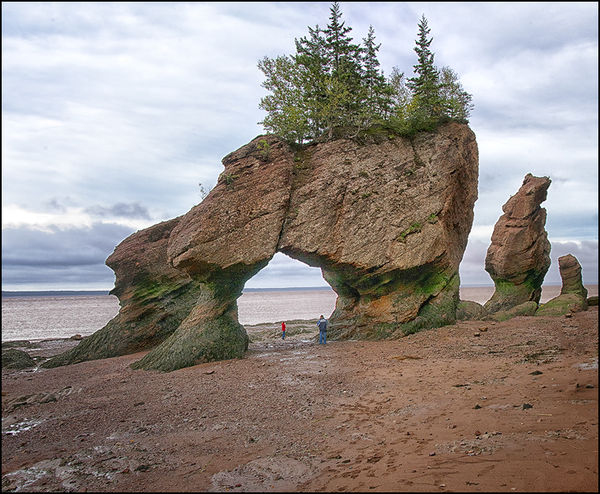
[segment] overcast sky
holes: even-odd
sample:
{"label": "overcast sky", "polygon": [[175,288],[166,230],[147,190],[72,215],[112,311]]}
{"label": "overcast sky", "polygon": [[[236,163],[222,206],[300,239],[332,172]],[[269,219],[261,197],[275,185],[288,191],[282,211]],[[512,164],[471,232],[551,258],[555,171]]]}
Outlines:
{"label": "overcast sky", "polygon": [[[236,3],[2,3],[2,286],[3,290],[111,289],[115,274],[103,264],[116,245],[136,230],[185,213],[201,200],[199,182],[207,192],[215,185],[223,157],[264,132],[258,123],[264,116],[257,104],[265,94],[257,64],[261,57],[294,54],[294,39],[307,35],[307,26],[327,25],[331,2]],[[483,264],[494,225],[502,213],[502,205],[519,189],[527,172],[553,179],[544,206],[548,214],[546,227],[552,248],[547,284],[560,284],[557,258],[570,252],[582,263],[584,283],[595,284],[598,279],[598,3],[460,3],[340,2],[343,18],[356,42],[363,40],[371,23],[381,47],[379,57],[386,76],[395,66],[411,77],[418,20],[423,13],[429,22],[436,65],[452,67],[476,105],[469,122],[477,137],[480,157],[479,198],[476,203],[474,224],[460,272],[462,285],[492,284]],[[310,286],[326,285],[319,271],[277,253],[269,265],[246,285],[250,287]]]}

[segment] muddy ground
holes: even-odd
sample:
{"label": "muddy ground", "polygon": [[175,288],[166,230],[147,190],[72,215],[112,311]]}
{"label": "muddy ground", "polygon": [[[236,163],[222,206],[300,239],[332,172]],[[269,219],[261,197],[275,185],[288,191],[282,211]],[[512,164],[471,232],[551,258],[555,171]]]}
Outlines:
{"label": "muddy ground", "polygon": [[[412,335],[397,341],[351,341],[317,344],[315,322],[288,322],[288,336],[283,342],[277,324],[246,327],[252,342],[245,358],[199,365],[169,373],[130,370],[129,364],[143,357],[143,353],[52,369],[2,370],[2,491],[230,491],[427,491],[431,492],[472,491],[598,491],[598,310],[593,307],[570,317],[520,317],[501,323],[469,321]],[[29,354],[47,357],[77,343],[72,340],[37,342],[33,348],[24,348]]]}

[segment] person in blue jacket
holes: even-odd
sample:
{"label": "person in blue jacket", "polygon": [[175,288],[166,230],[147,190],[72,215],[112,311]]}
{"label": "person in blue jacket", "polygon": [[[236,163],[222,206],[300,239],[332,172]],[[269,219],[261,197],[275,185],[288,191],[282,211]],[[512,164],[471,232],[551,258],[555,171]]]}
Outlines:
{"label": "person in blue jacket", "polygon": [[318,319],[317,325],[319,328],[319,344],[326,344],[326,333],[328,322],[324,317],[325,316],[321,315],[319,321]]}

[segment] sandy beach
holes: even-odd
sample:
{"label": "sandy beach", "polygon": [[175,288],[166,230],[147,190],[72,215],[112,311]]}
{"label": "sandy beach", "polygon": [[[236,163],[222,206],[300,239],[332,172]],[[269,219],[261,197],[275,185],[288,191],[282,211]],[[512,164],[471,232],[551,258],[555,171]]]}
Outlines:
{"label": "sandy beach", "polygon": [[[318,346],[313,322],[289,321],[286,341],[281,340],[277,325],[246,326],[252,342],[245,358],[199,365],[166,374],[131,370],[128,365],[142,357],[143,353],[50,369],[2,371],[2,491],[222,492],[317,491],[540,492],[598,490],[598,310],[593,307],[569,317],[519,317],[503,322],[467,321],[392,341],[333,341]],[[40,342],[27,353],[49,356],[77,343],[70,339]]]}

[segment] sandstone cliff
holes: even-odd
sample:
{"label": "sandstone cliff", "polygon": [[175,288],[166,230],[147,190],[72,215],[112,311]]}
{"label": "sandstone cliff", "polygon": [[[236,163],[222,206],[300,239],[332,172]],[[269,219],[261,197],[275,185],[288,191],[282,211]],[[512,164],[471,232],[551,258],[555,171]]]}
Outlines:
{"label": "sandstone cliff", "polygon": [[[76,347],[68,357],[56,360],[56,365],[119,354],[131,348],[132,339],[136,349],[160,343],[134,366],[167,371],[204,361],[242,356],[249,341],[237,318],[237,301],[247,280],[254,276],[279,251],[318,268],[339,296],[331,321],[331,338],[390,338],[455,321],[459,284],[458,269],[471,227],[478,180],[478,154],[475,136],[466,124],[448,123],[431,133],[422,133],[411,139],[380,134],[360,142],[342,139],[296,149],[274,136],[261,136],[222,159],[225,169],[208,197],[185,215],[162,226],[158,240],[152,240],[156,227],[136,233],[119,245],[108,261],[118,277],[115,292],[121,300],[121,312],[106,327],[90,337],[85,351]],[[150,299],[134,295],[141,287],[161,295]],[[115,349],[114,341],[123,341]]]}
{"label": "sandstone cliff", "polygon": [[550,264],[550,246],[545,229],[546,210],[539,205],[547,198],[547,190],[551,182],[548,177],[538,177],[528,174],[518,192],[507,201],[502,208],[504,213],[499,219],[495,226],[485,260],[485,269],[490,275],[495,285],[495,292],[483,307],[490,313],[508,310],[527,302],[532,301],[539,303],[542,283]]}

